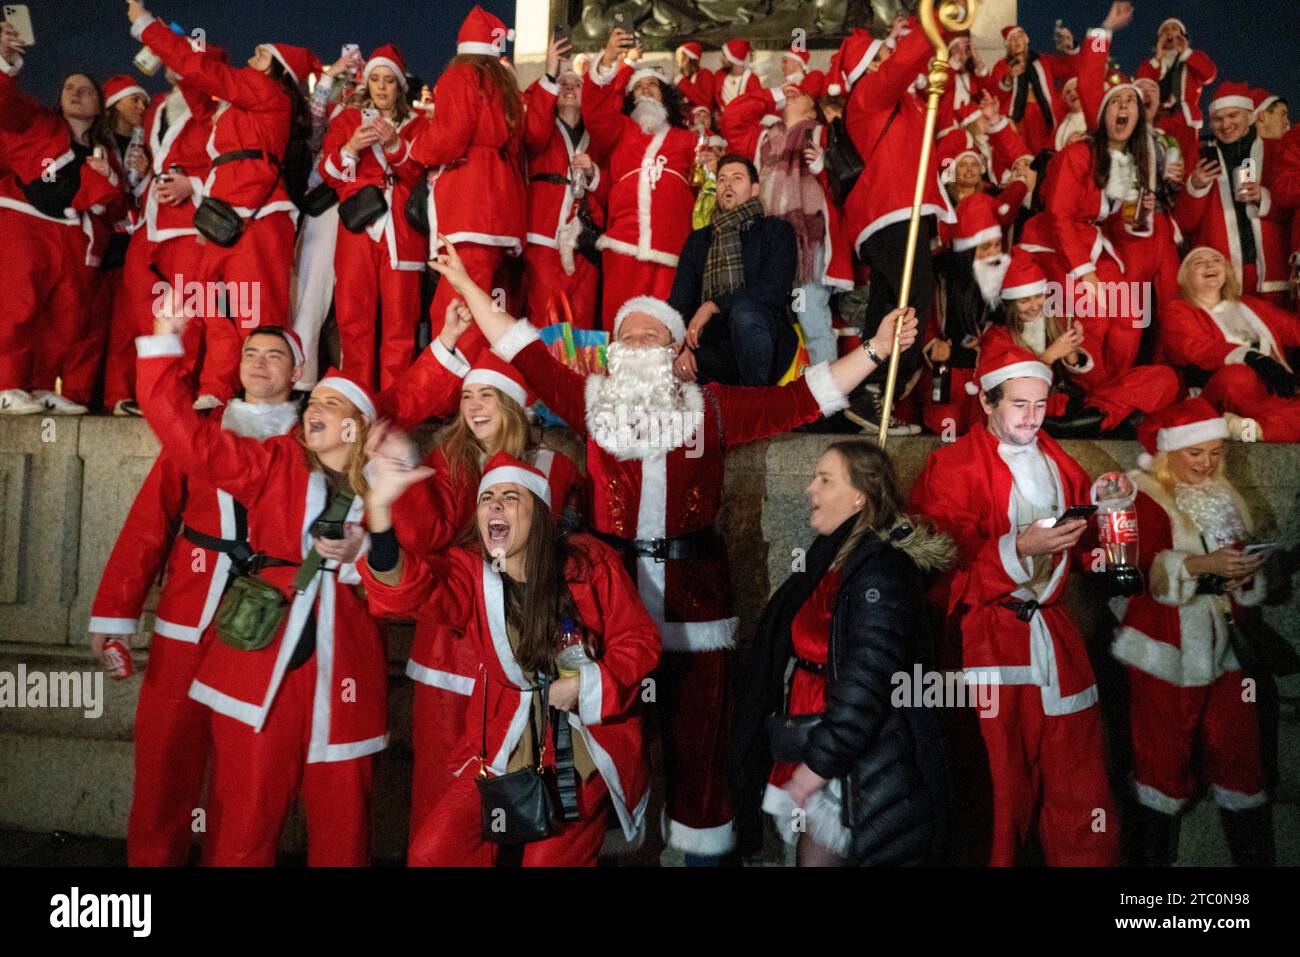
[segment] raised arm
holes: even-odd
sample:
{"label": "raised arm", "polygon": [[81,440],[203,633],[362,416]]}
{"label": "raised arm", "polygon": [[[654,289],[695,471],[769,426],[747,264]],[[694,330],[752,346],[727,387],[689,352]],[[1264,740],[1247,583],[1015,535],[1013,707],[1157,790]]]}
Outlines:
{"label": "raised arm", "polygon": [[259,75],[254,70],[234,67],[204,56],[193,48],[189,39],[178,35],[151,15],[145,13],[132,22],[131,34],[138,41],[147,46],[170,68],[185,77],[186,82],[210,95],[226,101],[240,109],[252,111],[284,110],[283,104],[275,102],[272,98],[285,96],[268,77],[265,83],[249,81]]}
{"label": "raised arm", "polygon": [[633,71],[631,67],[617,59],[618,53],[630,36],[620,29],[614,29],[600,59],[593,61],[584,80],[582,100],[582,114],[584,125],[591,137],[591,150],[605,161],[614,148],[626,125],[626,119],[622,112],[622,103],[628,81]]}

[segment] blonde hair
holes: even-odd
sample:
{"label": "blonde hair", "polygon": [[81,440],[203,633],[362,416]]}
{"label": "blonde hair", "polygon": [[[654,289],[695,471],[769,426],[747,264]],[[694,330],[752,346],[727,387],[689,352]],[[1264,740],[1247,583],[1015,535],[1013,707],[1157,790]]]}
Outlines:
{"label": "blonde hair", "polygon": [[1217,250],[1210,247],[1202,246],[1193,249],[1184,257],[1177,275],[1177,282],[1183,299],[1194,304],[1198,301],[1191,284],[1191,265],[1193,258],[1201,254],[1211,254],[1225,265],[1225,280],[1221,293],[1222,299],[1234,302],[1240,300],[1242,293],[1241,281],[1233,264]]}
{"label": "blonde hair", "polygon": [[[365,449],[369,437],[370,423],[361,411],[349,402],[350,412],[344,418],[345,423],[349,418],[357,425],[357,431],[353,441],[349,443],[349,454],[347,466],[344,473],[347,484],[357,497],[363,498],[368,491],[369,487],[364,475],[364,470],[368,460]],[[300,420],[294,435],[305,453],[309,469],[313,471],[326,471],[325,467],[316,453],[306,446],[305,437]]]}
{"label": "blonde hair", "polygon": [[[1008,300],[1003,303],[1007,329],[1011,332],[1013,340],[1018,347],[1029,349],[1023,337],[1024,322],[1019,317],[1016,307],[1017,300]],[[1065,329],[1061,324],[1060,318],[1052,315],[1044,310],[1043,314],[1044,318],[1045,340],[1049,345],[1064,333]]]}
{"label": "blonde hair", "polygon": [[[1172,494],[1177,481],[1169,461],[1169,452],[1162,451],[1157,453],[1153,458],[1150,468],[1151,475],[1166,491]],[[1222,456],[1211,478],[1216,479],[1222,479],[1224,474],[1226,462],[1226,456]]]}
{"label": "blonde hair", "polygon": [[448,463],[449,477],[455,483],[461,476],[478,477],[480,470],[480,457],[493,455],[503,450],[517,459],[523,459],[532,443],[528,424],[523,408],[513,399],[492,385],[502,416],[502,424],[490,446],[485,446],[469,428],[463,415],[458,412],[454,422],[446,428],[439,438],[439,444]]}

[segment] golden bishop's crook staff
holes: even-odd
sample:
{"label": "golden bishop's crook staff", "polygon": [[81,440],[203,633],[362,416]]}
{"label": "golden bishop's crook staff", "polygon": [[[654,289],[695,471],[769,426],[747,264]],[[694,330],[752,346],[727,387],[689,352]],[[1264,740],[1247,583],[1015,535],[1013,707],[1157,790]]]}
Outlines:
{"label": "golden bishop's crook staff", "polygon": [[[968,30],[974,21],[978,0],[939,0],[937,13],[935,0],[920,0],[918,14],[925,33],[935,49],[935,55],[929,65],[926,116],[920,162],[918,166],[900,292],[899,309],[908,305],[922,213],[922,206],[934,141],[939,103],[948,82],[948,48],[940,29],[940,24],[951,31]],[[895,323],[893,347],[889,357],[886,384],[883,397],[878,444],[882,449],[886,446],[898,371],[900,325]]]}

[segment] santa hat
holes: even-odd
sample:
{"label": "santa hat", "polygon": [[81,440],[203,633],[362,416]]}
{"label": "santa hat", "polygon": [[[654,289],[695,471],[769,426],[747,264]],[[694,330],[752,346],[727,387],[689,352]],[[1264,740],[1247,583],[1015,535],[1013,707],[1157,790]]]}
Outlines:
{"label": "santa hat", "polygon": [[943,182],[954,182],[956,165],[962,157],[970,156],[978,160],[982,169],[986,169],[986,161],[983,155],[972,147],[971,139],[964,129],[954,128],[940,138],[936,144],[935,151],[936,160]]}
{"label": "santa hat", "polygon": [[981,390],[986,393],[1012,378],[1035,377],[1042,379],[1050,385],[1052,381],[1052,370],[1027,350],[1015,344],[1009,339],[994,339],[980,350],[976,373],[976,381],[968,381],[965,386],[967,393],[975,396]]}
{"label": "santa hat", "polygon": [[513,365],[502,360],[490,351],[484,351],[464,377],[463,382],[465,386],[480,384],[492,386],[515,401],[520,407],[526,407],[529,393],[526,382],[522,375]]}
{"label": "santa hat", "polygon": [[1218,110],[1236,108],[1254,111],[1256,107],[1249,85],[1232,81],[1225,81],[1219,85],[1207,110],[1207,114],[1212,114]]}
{"label": "santa hat", "polygon": [[819,99],[826,91],[826,75],[820,72],[804,73],[798,84],[801,91],[814,99]]}
{"label": "santa hat", "polygon": [[1002,228],[996,215],[997,199],[986,193],[978,192],[964,198],[959,202],[956,210],[958,221],[952,247],[955,252],[960,252],[977,247],[984,241],[1002,238]]}
{"label": "santa hat", "polygon": [[506,43],[515,41],[515,31],[507,28],[502,20],[476,5],[466,17],[458,33],[456,52],[460,54],[471,54],[498,57],[504,54]]}
{"label": "santa hat", "polygon": [[286,327],[270,325],[262,325],[250,330],[249,335],[262,335],[267,334],[274,335],[282,339],[290,348],[294,361],[295,366],[303,365],[305,360],[305,352],[300,338],[296,332]]}
{"label": "santa hat", "polygon": [[627,300],[616,313],[613,328],[613,339],[617,340],[621,324],[628,315],[634,312],[644,313],[660,321],[669,331],[674,341],[684,342],[686,328],[681,314],[664,300],[647,295],[643,295]]}
{"label": "santa hat", "polygon": [[1011,34],[1018,31],[1024,33],[1025,33],[1024,28],[1017,24],[1011,24],[1002,28],[1001,33],[1004,42],[1008,40]]}
{"label": "santa hat", "polygon": [[702,45],[694,40],[681,45],[678,49],[688,58],[697,62],[701,61],[703,50]]}
{"label": "santa hat", "polygon": [[1220,413],[1205,399],[1196,396],[1174,404],[1147,416],[1137,430],[1137,437],[1145,451],[1138,456],[1138,467],[1149,472],[1157,454],[1186,448],[1215,439],[1226,439],[1230,436],[1227,423]]}
{"label": "santa hat", "polygon": [[806,72],[810,64],[810,53],[805,49],[800,49],[792,46],[783,52],[782,57],[792,59],[798,61]]}
{"label": "santa hat", "polygon": [[408,84],[404,59],[398,47],[394,44],[385,44],[375,50],[365,64],[362,79],[363,83],[367,81],[373,69],[377,67],[386,67],[392,71],[403,91],[408,90]]}
{"label": "santa hat", "polygon": [[637,83],[646,78],[652,78],[657,80],[662,83],[668,83],[667,78],[665,73],[660,67],[652,65],[645,65],[636,69],[631,75],[626,86],[626,90],[630,92],[634,89]]}
{"label": "santa hat", "polygon": [[1254,102],[1254,114],[1256,118],[1263,112],[1270,108],[1282,98],[1278,95],[1272,94],[1265,90],[1256,88],[1252,88],[1252,98]]}
{"label": "santa hat", "polygon": [[1170,17],[1162,21],[1157,30],[1157,35],[1164,30],[1165,26],[1171,23],[1176,24],[1185,37],[1189,34],[1185,24],[1180,18]]}
{"label": "santa hat", "polygon": [[834,96],[848,93],[866,71],[879,52],[882,46],[892,45],[892,41],[872,37],[867,31],[857,28],[843,42],[838,52],[838,62],[833,65],[834,75],[826,90]]}
{"label": "santa hat", "polygon": [[1046,277],[1033,255],[1018,245],[1012,251],[1011,261],[1003,280],[1000,298],[1005,301],[1012,301],[1046,293],[1047,289]]}
{"label": "santa hat", "polygon": [[980,105],[972,100],[954,109],[954,118],[957,126],[963,127],[974,121],[981,113]]}
{"label": "santa hat", "polygon": [[721,49],[721,53],[725,60],[734,65],[746,65],[752,51],[751,43],[742,39],[733,39],[724,43]]}
{"label": "santa hat", "polygon": [[1137,97],[1140,105],[1142,101],[1141,92],[1128,76],[1116,70],[1108,74],[1104,81],[1105,90],[1099,105],[1097,115],[1094,121],[1094,125],[1100,125],[1107,105],[1110,100],[1124,90],[1132,90]]}
{"label": "santa hat", "polygon": [[273,43],[266,45],[274,58],[279,61],[297,84],[305,83],[309,75],[321,73],[321,64],[315,54],[303,47],[282,43]]}
{"label": "santa hat", "polygon": [[517,484],[531,491],[541,499],[549,509],[551,505],[550,485],[546,476],[537,468],[502,451],[495,454],[486,462],[478,491],[479,497],[492,486],[505,483]]}
{"label": "santa hat", "polygon": [[131,77],[124,75],[116,75],[107,79],[103,86],[104,98],[104,108],[107,109],[126,97],[135,94],[139,94],[148,98],[148,92]]}
{"label": "santa hat", "polygon": [[725,151],[727,144],[727,140],[717,133],[711,133],[704,141],[704,145],[714,148],[720,151]]}
{"label": "santa hat", "polygon": [[373,399],[368,389],[336,369],[332,368],[317,382],[315,388],[330,388],[345,396],[364,415],[373,421],[377,416]]}

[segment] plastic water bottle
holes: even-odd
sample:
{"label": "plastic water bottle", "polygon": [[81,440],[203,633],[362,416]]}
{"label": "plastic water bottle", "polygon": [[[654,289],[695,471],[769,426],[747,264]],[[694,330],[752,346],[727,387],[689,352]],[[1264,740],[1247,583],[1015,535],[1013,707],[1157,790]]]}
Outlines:
{"label": "plastic water bottle", "polygon": [[1098,507],[1095,517],[1101,544],[1105,550],[1108,575],[1113,589],[1117,595],[1130,596],[1138,594],[1144,589],[1144,581],[1138,566],[1139,532],[1134,489],[1122,472],[1110,472],[1101,476],[1093,485],[1093,497]]}
{"label": "plastic water bottle", "polygon": [[132,164],[135,157],[144,155],[145,132],[142,125],[133,130],[130,142],[125,153],[126,176],[129,184],[133,190],[138,187],[145,175],[137,171]]}
{"label": "plastic water bottle", "polygon": [[574,677],[580,674],[581,667],[591,661],[583,644],[581,629],[572,617],[567,617],[563,620],[560,647],[556,662],[560,678]]}

